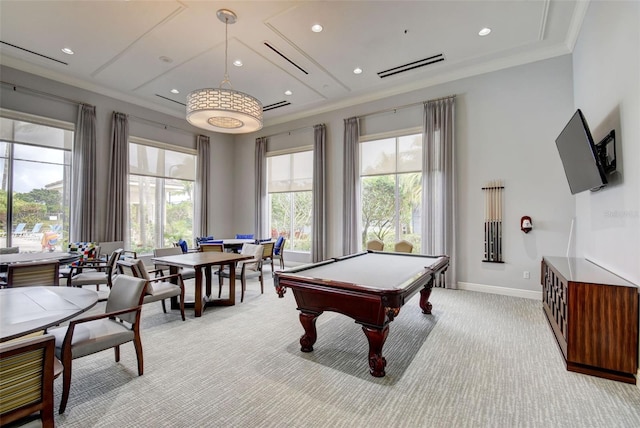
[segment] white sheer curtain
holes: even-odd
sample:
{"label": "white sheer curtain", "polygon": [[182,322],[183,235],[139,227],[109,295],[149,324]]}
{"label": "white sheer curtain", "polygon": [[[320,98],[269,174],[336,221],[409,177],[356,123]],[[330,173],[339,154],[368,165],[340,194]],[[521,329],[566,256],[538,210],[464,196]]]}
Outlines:
{"label": "white sheer curtain", "polygon": [[266,211],[267,209],[267,190],[266,167],[266,152],[268,141],[268,137],[261,137],[256,139],[255,154],[255,206],[256,212],[255,214],[254,235],[256,239],[261,239],[270,237],[270,233],[266,236],[264,232],[269,230],[265,225],[268,216]]}
{"label": "white sheer curtain", "polygon": [[324,124],[314,125],[313,174],[313,180],[312,239],[312,246],[311,250],[312,262],[316,262],[324,260],[326,255],[326,195],[325,197],[326,181],[325,175],[326,169],[326,157],[325,153],[326,127]]}
{"label": "white sheer curtain", "polygon": [[343,254],[345,255],[354,253],[358,251],[359,247],[360,234],[358,229],[360,210],[359,199],[360,191],[359,168],[359,138],[360,134],[359,125],[359,118],[353,117],[344,120],[344,160],[343,169],[344,173],[343,182],[344,187],[343,212]]}
{"label": "white sheer curtain", "polygon": [[457,281],[455,273],[456,204],[455,155],[455,96],[442,99],[427,101],[424,106],[423,139],[423,195],[422,247],[425,254],[434,255],[446,255],[450,257],[450,264],[445,276],[445,284],[435,284],[449,288],[457,288]]}
{"label": "white sheer curtain", "polygon": [[208,222],[209,218],[209,191],[210,169],[210,138],[203,135],[198,135],[196,143],[197,147],[197,162],[195,190],[195,211],[194,234],[197,237],[208,236],[210,231]]}
{"label": "white sheer curtain", "polygon": [[69,242],[83,241],[93,241],[97,239],[96,232],[96,117],[95,106],[80,104],[78,112],[78,116],[75,128],[71,177],[71,203],[72,207]]}
{"label": "white sheer curtain", "polygon": [[129,127],[127,114],[113,112],[112,121],[111,144],[112,144],[109,163],[110,167],[107,188],[107,203],[106,224],[104,241],[123,241],[127,238],[128,216],[128,181],[129,153],[128,149]]}

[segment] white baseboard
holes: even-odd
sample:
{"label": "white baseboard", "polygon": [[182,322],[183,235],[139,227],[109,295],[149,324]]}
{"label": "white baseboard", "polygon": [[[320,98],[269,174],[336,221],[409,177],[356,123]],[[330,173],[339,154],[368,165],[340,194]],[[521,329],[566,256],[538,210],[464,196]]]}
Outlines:
{"label": "white baseboard", "polygon": [[464,282],[458,282],[458,289],[463,290],[479,292],[502,295],[525,298],[542,301],[542,291],[536,291],[516,289],[510,288]]}

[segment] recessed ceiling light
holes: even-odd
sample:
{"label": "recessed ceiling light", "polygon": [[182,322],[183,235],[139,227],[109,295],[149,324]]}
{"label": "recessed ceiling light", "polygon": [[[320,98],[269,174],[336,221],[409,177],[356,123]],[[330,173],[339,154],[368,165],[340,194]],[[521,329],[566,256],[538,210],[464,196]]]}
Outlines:
{"label": "recessed ceiling light", "polygon": [[73,55],[74,53],[75,52],[71,49],[66,47],[61,49],[63,53],[70,55]]}
{"label": "recessed ceiling light", "polygon": [[491,29],[486,27],[480,30],[478,34],[481,36],[485,36],[491,33]]}
{"label": "recessed ceiling light", "polygon": [[176,89],[172,89],[170,92],[174,94],[178,94],[179,92],[180,91]]}
{"label": "recessed ceiling light", "polygon": [[239,67],[243,66],[243,62],[242,61],[238,59],[239,60],[235,60],[233,63],[234,66]]}
{"label": "recessed ceiling light", "polygon": [[311,28],[312,31],[318,33],[322,31],[323,31],[323,29],[322,25],[318,24],[314,24]]}
{"label": "recessed ceiling light", "polygon": [[359,67],[358,67],[353,70],[354,75],[355,74],[360,74],[364,71]]}
{"label": "recessed ceiling light", "polygon": [[292,95],[292,91],[291,90],[287,90],[283,93],[288,96]]}

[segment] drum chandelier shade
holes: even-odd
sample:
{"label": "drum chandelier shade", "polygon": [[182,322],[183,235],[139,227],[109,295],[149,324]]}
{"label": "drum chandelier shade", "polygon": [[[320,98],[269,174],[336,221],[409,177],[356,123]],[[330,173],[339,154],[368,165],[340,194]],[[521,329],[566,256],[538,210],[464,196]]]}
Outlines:
{"label": "drum chandelier shade", "polygon": [[225,74],[219,88],[207,88],[194,90],[187,96],[186,111],[186,118],[188,122],[197,127],[211,131],[236,134],[252,132],[259,130],[263,127],[263,111],[262,104],[254,97],[242,92],[221,87],[226,83],[231,86],[227,71],[227,51],[228,47],[227,26],[236,22],[237,18],[234,12],[226,9],[217,10],[217,17],[225,24]]}

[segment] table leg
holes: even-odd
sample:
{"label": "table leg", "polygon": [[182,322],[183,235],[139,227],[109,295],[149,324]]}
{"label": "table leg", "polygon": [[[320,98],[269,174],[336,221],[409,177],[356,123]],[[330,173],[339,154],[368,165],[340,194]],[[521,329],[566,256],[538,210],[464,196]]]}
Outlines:
{"label": "table leg", "polygon": [[206,295],[207,299],[211,296],[212,288],[212,266],[208,266],[203,269],[205,269],[206,287]]}
{"label": "table leg", "polygon": [[235,305],[235,298],[236,294],[235,290],[236,278],[236,262],[230,262],[229,265],[229,278],[230,282],[229,289],[229,295],[230,305]]}
{"label": "table leg", "polygon": [[432,304],[429,302],[429,298],[433,288],[429,287],[427,288],[423,288],[420,292],[420,300],[419,305],[423,311],[424,314],[431,314],[432,312]]}
{"label": "table leg", "polygon": [[[177,297],[171,297],[170,300],[170,306],[172,310],[175,310],[180,308],[179,304],[178,299]],[[169,273],[172,275],[178,274],[179,268],[175,266],[169,266]],[[176,277],[170,278],[170,282],[174,284],[178,284],[178,281]]]}
{"label": "table leg", "polygon": [[194,313],[195,317],[200,317],[202,314],[203,307],[202,284],[202,268],[195,268],[195,292]]}
{"label": "table leg", "polygon": [[300,321],[306,333],[302,335],[300,339],[301,349],[302,352],[313,352],[313,346],[317,339],[316,321],[318,317],[321,313],[301,312],[299,316]]}
{"label": "table leg", "polygon": [[363,325],[362,328],[369,342],[369,358],[370,374],[375,377],[385,377],[385,372],[386,360],[382,355],[382,349],[386,340],[389,329],[388,325],[381,329],[368,327]]}

